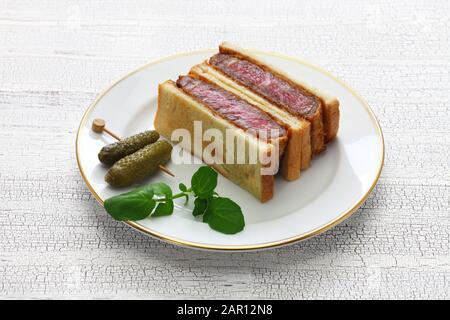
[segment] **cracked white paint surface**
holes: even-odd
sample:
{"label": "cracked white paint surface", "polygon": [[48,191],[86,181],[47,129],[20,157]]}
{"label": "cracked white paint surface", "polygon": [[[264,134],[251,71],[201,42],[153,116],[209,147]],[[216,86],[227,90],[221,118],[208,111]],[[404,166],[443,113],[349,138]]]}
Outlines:
{"label": "cracked white paint surface", "polygon": [[[450,14],[450,3],[446,1],[373,1],[365,5],[360,1],[145,1],[22,1],[0,0],[0,298],[7,298],[316,298],[450,298]],[[379,183],[370,198],[354,216],[335,228],[311,240],[271,251],[229,254],[194,251],[169,245],[142,235],[108,217],[87,190],[78,172],[74,150],[75,134],[80,118],[97,93],[117,78],[147,61],[177,52],[216,46],[224,39],[246,46],[292,54],[321,65],[352,86],[367,100],[379,118],[386,139],[386,163]]]}

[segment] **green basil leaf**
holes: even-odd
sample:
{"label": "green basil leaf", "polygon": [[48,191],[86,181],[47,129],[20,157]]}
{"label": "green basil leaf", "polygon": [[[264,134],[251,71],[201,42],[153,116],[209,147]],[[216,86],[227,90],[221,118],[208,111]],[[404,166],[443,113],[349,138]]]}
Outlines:
{"label": "green basil leaf", "polygon": [[172,197],[172,191],[170,187],[166,184],[162,182],[158,182],[160,183],[154,183],[148,186],[151,187],[155,195],[162,196],[163,196],[167,199],[171,199]]}
{"label": "green basil leaf", "polygon": [[201,199],[205,199],[210,198],[213,194],[215,187],[216,189],[217,183],[218,173],[211,168],[207,166],[202,166],[196,171],[192,177],[191,182],[191,187],[195,195]]}
{"label": "green basil leaf", "polygon": [[181,183],[179,184],[179,188],[182,192],[186,192],[187,190],[187,188],[185,184]]}
{"label": "green basil leaf", "polygon": [[168,199],[164,202],[158,203],[158,204],[155,210],[151,216],[152,217],[157,217],[170,215],[173,213],[174,205],[172,200],[170,199]]}
{"label": "green basil leaf", "polygon": [[203,215],[203,221],[204,223],[208,223],[209,218],[211,214],[211,210],[208,208],[207,208]]}
{"label": "green basil leaf", "polygon": [[147,195],[149,198],[153,198],[154,195],[153,186],[154,185],[150,184],[148,185],[144,185],[146,186],[139,187],[129,192],[122,194],[123,195],[139,192],[140,192]]}
{"label": "green basil leaf", "polygon": [[104,206],[106,210],[114,219],[122,221],[127,220],[135,221],[140,220],[145,218],[151,213],[157,203],[153,199],[153,191],[147,189],[139,188],[139,189],[126,193],[106,199],[104,203]]}
{"label": "green basil leaf", "polygon": [[208,203],[209,202],[205,199],[196,198],[194,201],[193,217],[194,216],[198,216],[204,214],[207,209]]}
{"label": "green basil leaf", "polygon": [[218,197],[216,198],[212,198],[209,202],[207,222],[211,228],[222,233],[227,234],[234,234],[243,230],[245,223],[241,208],[234,202],[228,198]]}

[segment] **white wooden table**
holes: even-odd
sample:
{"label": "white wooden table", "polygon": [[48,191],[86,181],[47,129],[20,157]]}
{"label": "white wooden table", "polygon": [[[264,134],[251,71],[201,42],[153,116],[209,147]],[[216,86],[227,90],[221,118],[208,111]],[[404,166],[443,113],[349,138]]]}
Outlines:
{"label": "white wooden table", "polygon": [[[450,3],[446,1],[369,1],[298,1],[59,1],[32,1],[0,0],[0,298],[352,298],[450,298]],[[225,39],[240,45],[294,55],[322,66],[355,88],[369,103],[379,118],[386,139],[386,162],[380,181],[370,198],[356,214],[339,226],[311,240],[275,250],[249,253],[211,253],[176,247],[145,236],[110,218],[93,198],[79,175],[75,157],[75,133],[82,114],[98,93],[114,80],[147,61],[178,52],[216,46]]]}

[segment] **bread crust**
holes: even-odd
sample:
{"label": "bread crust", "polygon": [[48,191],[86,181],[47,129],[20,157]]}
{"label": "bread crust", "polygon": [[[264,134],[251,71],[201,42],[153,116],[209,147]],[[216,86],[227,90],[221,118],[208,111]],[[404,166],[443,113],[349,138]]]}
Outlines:
{"label": "bread crust", "polygon": [[[175,129],[184,128],[190,133],[192,138],[194,133],[193,124],[194,120],[202,121],[202,129],[205,130],[212,128],[220,130],[225,137],[225,130],[230,129],[235,130],[236,135],[241,135],[245,141],[247,151],[251,149],[255,152],[263,152],[269,155],[274,149],[270,143],[263,143],[257,138],[246,133],[241,129],[235,126],[231,123],[213,114],[210,109],[196,101],[177,87],[175,83],[169,80],[159,85],[158,90],[158,107],[154,121],[155,129],[163,136],[170,140],[172,139],[172,133]],[[255,164],[251,163],[237,164],[211,164],[211,166],[228,179],[250,192],[262,202],[266,202],[273,197],[274,189],[274,175],[261,175],[261,169],[264,165],[258,160]],[[181,146],[186,149],[196,156],[203,159],[203,154],[196,154],[196,150],[202,150],[195,147],[195,142],[191,140]],[[210,142],[201,141],[203,148]]]}
{"label": "bread crust", "polygon": [[339,101],[334,97],[328,95],[315,88],[297,80],[293,80],[292,77],[275,67],[267,63],[245,50],[231,44],[227,42],[223,42],[219,47],[219,52],[229,54],[245,59],[278,76],[292,85],[297,86],[320,99],[321,105],[320,107],[313,117],[308,119],[311,123],[311,142],[313,151],[313,155],[319,153],[325,149],[325,143],[336,137],[339,127],[339,119],[340,115],[339,108]]}
{"label": "bread crust", "polygon": [[340,112],[339,105],[339,101],[334,97],[324,103],[325,108],[324,109],[324,115],[323,115],[325,131],[325,142],[327,143],[336,138],[339,128]]}
{"label": "bread crust", "polygon": [[[300,177],[300,169],[309,167],[311,157],[311,150],[309,140],[310,125],[308,121],[298,119],[287,112],[271,104],[266,100],[256,95],[243,86],[241,86],[204,62],[191,68],[189,75],[196,76],[220,86],[233,93],[245,99],[265,112],[287,129],[289,138],[281,161],[281,172],[284,178],[288,180],[294,180]],[[304,139],[306,142],[304,145]]]}

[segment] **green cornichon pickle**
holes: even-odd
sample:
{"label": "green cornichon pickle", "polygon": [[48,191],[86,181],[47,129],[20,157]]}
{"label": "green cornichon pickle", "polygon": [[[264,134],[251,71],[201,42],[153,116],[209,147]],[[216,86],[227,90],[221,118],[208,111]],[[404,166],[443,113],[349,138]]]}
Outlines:
{"label": "green cornichon pickle", "polygon": [[112,165],[119,160],[137,151],[145,146],[155,142],[159,139],[159,133],[153,130],[149,130],[126,138],[115,143],[109,144],[102,148],[98,155],[99,161],[107,165]]}
{"label": "green cornichon pickle", "polygon": [[172,148],[171,144],[164,140],[162,140],[146,146],[132,154],[129,155],[119,160],[110,168],[105,177],[106,182],[115,187],[127,187],[148,177],[158,170],[158,165],[163,165],[170,160]]}

